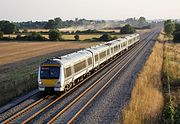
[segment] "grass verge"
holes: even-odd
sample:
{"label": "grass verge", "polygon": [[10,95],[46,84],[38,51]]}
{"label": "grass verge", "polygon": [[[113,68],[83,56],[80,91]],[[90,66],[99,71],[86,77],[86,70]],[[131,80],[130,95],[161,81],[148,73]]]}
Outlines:
{"label": "grass verge", "polygon": [[164,47],[164,53],[163,70],[163,75],[162,75],[164,91],[165,103],[163,114],[163,123],[167,123],[178,124],[180,123],[180,44],[168,43],[166,43]]}
{"label": "grass verge", "polygon": [[[146,62],[144,67],[138,76],[138,77],[135,82],[135,86],[134,87],[131,95],[131,99],[129,103],[125,108],[123,111],[123,123],[126,124],[131,124],[150,123],[159,123],[161,119],[162,111],[164,104],[164,100],[162,91],[161,74],[162,67],[163,61],[163,44],[158,42],[156,42],[151,54]],[[161,38],[161,34],[158,39],[159,40],[163,39]]]}

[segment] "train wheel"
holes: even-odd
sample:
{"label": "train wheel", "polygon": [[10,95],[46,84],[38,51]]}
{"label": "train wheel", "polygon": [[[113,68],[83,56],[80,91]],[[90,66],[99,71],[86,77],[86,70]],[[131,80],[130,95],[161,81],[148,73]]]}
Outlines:
{"label": "train wheel", "polygon": [[67,91],[72,87],[72,83],[68,84],[65,86],[65,91]]}

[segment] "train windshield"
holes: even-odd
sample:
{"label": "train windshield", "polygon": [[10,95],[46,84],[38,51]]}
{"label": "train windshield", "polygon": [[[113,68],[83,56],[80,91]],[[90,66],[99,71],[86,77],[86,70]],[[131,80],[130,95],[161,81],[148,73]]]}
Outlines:
{"label": "train windshield", "polygon": [[60,71],[60,67],[54,67],[50,66],[52,67],[46,67],[48,66],[44,67],[42,65],[40,72],[40,78],[43,79],[59,79]]}

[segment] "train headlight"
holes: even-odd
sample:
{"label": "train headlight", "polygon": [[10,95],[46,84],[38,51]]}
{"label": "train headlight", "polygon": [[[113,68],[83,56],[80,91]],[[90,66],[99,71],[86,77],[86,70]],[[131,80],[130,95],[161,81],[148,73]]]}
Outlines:
{"label": "train headlight", "polygon": [[39,85],[42,85],[42,82],[40,80]]}

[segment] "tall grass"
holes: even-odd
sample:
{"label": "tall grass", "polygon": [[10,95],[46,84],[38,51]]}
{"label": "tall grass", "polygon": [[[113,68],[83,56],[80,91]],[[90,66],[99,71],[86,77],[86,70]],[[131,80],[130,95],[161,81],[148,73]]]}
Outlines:
{"label": "tall grass", "polygon": [[162,110],[164,105],[164,100],[162,91],[161,74],[163,59],[163,44],[158,42],[157,42],[154,47],[152,52],[145,65],[135,82],[135,85],[132,92],[130,101],[126,108],[123,111],[123,120],[124,124],[132,124],[151,123],[158,123],[161,119]]}
{"label": "tall grass", "polygon": [[180,90],[179,86],[180,86],[180,50],[180,46],[179,44],[167,43],[166,42],[164,49],[164,54],[163,71],[163,80],[165,99],[166,104],[164,108],[163,115],[163,122],[166,123],[180,123],[180,99],[179,94]]}

